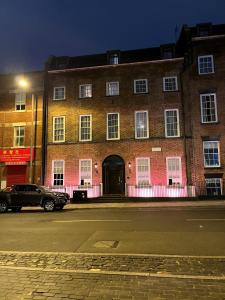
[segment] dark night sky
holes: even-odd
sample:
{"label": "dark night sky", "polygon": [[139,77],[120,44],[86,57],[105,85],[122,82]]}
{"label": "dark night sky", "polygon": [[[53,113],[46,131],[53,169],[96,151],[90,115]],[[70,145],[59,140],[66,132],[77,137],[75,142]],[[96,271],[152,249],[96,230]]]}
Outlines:
{"label": "dark night sky", "polygon": [[85,0],[81,1],[75,0],[0,0],[0,35],[1,39],[0,52],[0,73],[17,72],[42,69],[49,55],[68,55],[72,56],[99,53],[112,49],[119,49],[124,50],[158,46],[158,45],[175,41],[175,25],[180,29],[183,24],[192,25],[203,22],[211,22],[215,24],[225,23],[225,0],[159,0],[155,1],[149,0]]}

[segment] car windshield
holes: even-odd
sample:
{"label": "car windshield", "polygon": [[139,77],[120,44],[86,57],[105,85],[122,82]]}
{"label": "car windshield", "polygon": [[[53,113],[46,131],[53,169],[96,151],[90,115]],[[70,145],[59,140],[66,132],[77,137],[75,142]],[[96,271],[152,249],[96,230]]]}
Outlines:
{"label": "car windshield", "polygon": [[42,190],[44,192],[51,192],[53,191],[49,188],[44,186],[39,186],[40,190]]}
{"label": "car windshield", "polygon": [[6,188],[2,190],[5,192],[9,192],[13,189],[10,187],[6,187]]}

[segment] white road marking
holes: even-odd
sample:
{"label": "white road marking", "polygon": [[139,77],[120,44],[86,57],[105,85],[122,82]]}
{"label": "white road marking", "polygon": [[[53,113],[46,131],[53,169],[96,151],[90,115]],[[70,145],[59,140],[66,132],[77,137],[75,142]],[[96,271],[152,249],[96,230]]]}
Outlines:
{"label": "white road marking", "polygon": [[110,219],[106,220],[100,219],[87,219],[81,220],[83,219],[78,219],[76,220],[54,220],[51,222],[60,223],[71,223],[76,222],[74,223],[79,222],[130,222],[130,220],[119,220],[115,219],[111,220]]}
{"label": "white road marking", "polygon": [[225,219],[186,219],[186,221],[225,221]]}

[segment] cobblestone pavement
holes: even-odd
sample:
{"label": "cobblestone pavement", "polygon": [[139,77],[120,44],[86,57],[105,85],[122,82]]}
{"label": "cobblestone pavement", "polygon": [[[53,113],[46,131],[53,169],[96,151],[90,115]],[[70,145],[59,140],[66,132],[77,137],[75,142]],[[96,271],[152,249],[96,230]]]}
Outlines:
{"label": "cobblestone pavement", "polygon": [[97,299],[114,300],[132,299],[139,300],[182,299],[180,300],[195,299],[225,299],[225,257],[194,257],[135,255],[74,254],[56,253],[30,253],[0,252],[0,300],[23,300],[27,299],[34,300],[57,300],[62,299],[97,300]]}

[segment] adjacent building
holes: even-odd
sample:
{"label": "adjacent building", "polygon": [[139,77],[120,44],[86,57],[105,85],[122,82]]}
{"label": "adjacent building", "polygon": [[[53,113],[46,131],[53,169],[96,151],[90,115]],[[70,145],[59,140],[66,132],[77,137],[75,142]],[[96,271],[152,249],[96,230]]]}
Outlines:
{"label": "adjacent building", "polygon": [[15,74],[0,75],[0,180],[2,189],[15,183],[34,182],[41,183],[42,149],[42,111],[43,101],[43,72],[34,72],[21,75]]}

